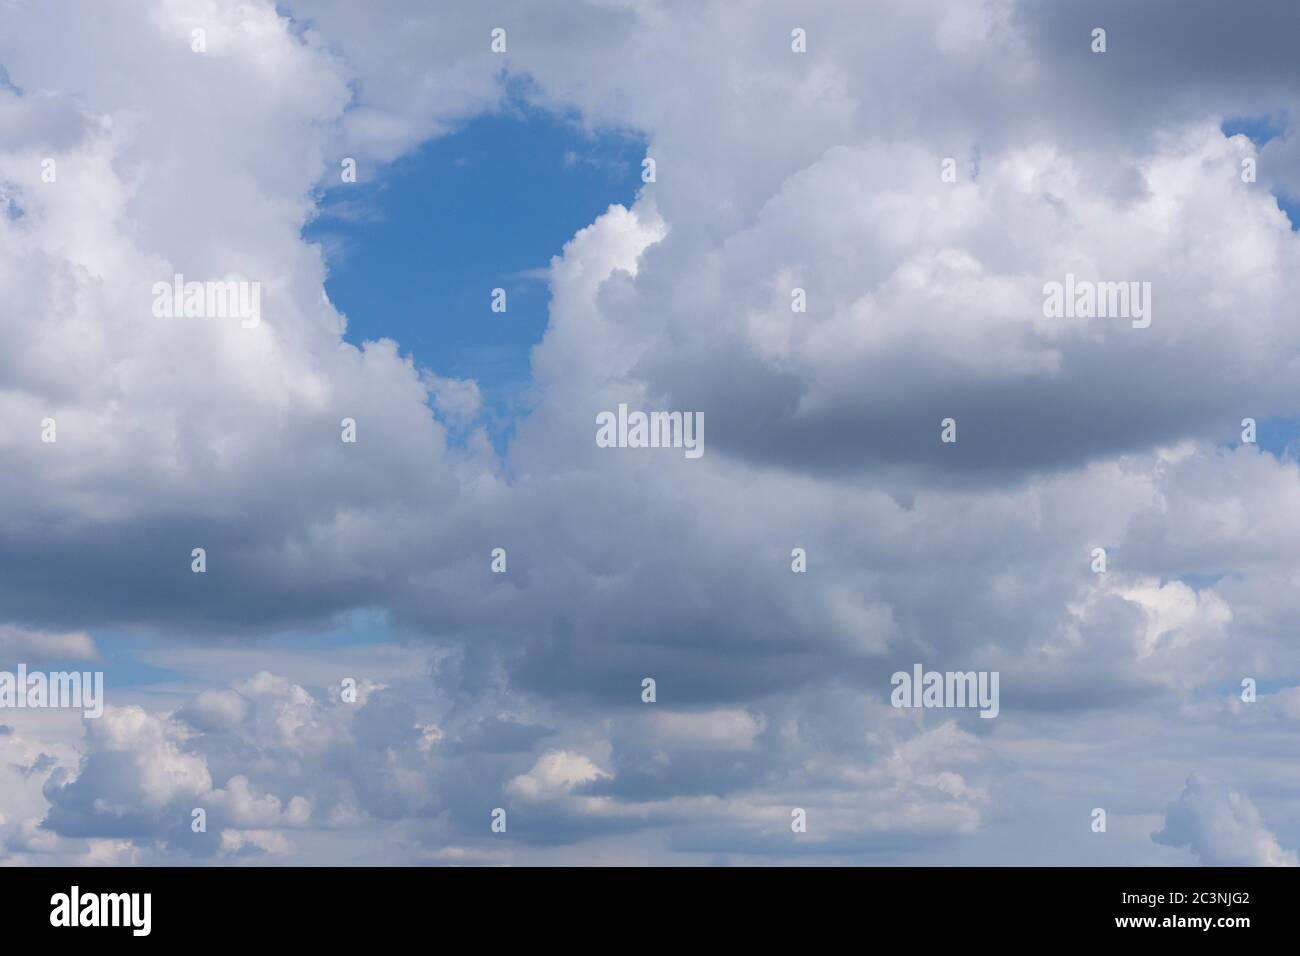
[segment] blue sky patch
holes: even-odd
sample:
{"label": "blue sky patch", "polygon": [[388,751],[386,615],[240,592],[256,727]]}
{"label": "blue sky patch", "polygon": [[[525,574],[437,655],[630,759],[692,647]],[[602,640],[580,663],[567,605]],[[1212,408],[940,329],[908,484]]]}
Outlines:
{"label": "blue sky patch", "polygon": [[[617,202],[629,206],[638,191],[645,141],[624,131],[588,132],[567,119],[515,102],[503,111],[473,119],[453,134],[436,139],[385,169],[358,169],[358,183],[331,187],[322,198],[320,215],[303,231],[306,239],[325,245],[329,266],[326,293],[348,320],[346,340],[354,344],[383,337],[395,338],[417,364],[443,376],[477,379],[488,407],[504,417],[517,408],[520,389],[529,380],[529,355],[547,326],[549,293],[544,270],[572,236]],[[490,307],[493,288],[506,289],[507,313],[493,313]]]}

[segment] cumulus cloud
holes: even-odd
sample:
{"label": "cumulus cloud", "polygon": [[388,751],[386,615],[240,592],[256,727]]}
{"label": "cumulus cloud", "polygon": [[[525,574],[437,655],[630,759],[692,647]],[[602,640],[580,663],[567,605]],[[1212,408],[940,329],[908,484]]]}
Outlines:
{"label": "cumulus cloud", "polygon": [[[50,806],[41,828],[63,837],[128,837],[144,847],[201,857],[215,853],[288,852],[289,845],[276,833],[314,825],[327,827],[370,815],[385,817],[417,813],[431,783],[432,764],[406,709],[373,692],[350,704],[328,704],[286,679],[263,672],[228,689],[202,692],[172,714],[151,714],[138,707],[109,708],[101,719],[87,721],[78,765],[54,770],[43,789]],[[205,830],[193,827],[196,809],[203,809]]]}
{"label": "cumulus cloud", "polygon": [[552,794],[567,792],[576,786],[588,783],[608,775],[583,755],[564,751],[558,751],[543,755],[529,772],[516,777],[509,782],[506,789],[508,793],[528,800]]}
{"label": "cumulus cloud", "polygon": [[1151,836],[1156,842],[1177,847],[1188,847],[1201,863],[1211,866],[1300,866],[1300,860],[1294,850],[1284,850],[1265,824],[1259,811],[1248,796],[1220,781],[1194,773],[1188,777],[1182,792],[1166,811],[1164,828]]}

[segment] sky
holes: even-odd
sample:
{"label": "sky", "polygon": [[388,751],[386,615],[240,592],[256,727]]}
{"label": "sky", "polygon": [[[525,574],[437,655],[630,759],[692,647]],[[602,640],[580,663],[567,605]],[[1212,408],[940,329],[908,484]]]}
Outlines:
{"label": "sky", "polygon": [[[602,0],[444,2],[126,0],[118,5],[0,0],[0,670],[102,671],[104,709],[0,707],[0,865],[1300,865],[1300,599],[1300,231],[1300,11],[1286,0],[1111,2],[919,0],[905,4]],[[895,677],[914,668],[999,676],[996,716],[971,706],[896,707]],[[605,447],[597,423],[620,408],[700,416],[704,449]],[[179,277],[258,290],[258,314],[160,314],[156,285]],[[1050,315],[1046,287],[1068,279],[1149,288],[1141,315]]]}
{"label": "sky", "polygon": [[[391,338],[422,367],[442,376],[474,380],[503,432],[526,407],[530,353],[547,328],[547,269],[568,239],[614,204],[632,205],[639,187],[644,143],[631,132],[614,129],[583,130],[580,119],[532,106],[514,83],[503,102],[458,124],[355,184],[335,183],[323,192],[317,216],[304,228],[304,239],[328,249],[326,295],[349,322],[344,340],[359,347],[367,340]],[[506,292],[506,313],[492,313],[490,292],[499,287]]]}

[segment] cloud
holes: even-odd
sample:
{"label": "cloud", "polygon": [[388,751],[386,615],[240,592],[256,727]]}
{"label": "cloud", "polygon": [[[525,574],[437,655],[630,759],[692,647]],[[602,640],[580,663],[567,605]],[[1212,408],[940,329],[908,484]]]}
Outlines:
{"label": "cloud", "polygon": [[583,755],[564,751],[557,751],[543,755],[529,772],[513,778],[506,786],[507,793],[525,799],[533,799],[570,791],[576,786],[589,783],[608,775]]}
{"label": "cloud", "polygon": [[[79,766],[55,770],[44,788],[50,807],[42,828],[64,837],[128,837],[143,846],[201,857],[216,852],[245,853],[257,848],[286,853],[289,846],[277,836],[268,843],[258,833],[325,825],[372,814],[378,818],[417,812],[431,782],[432,763],[405,708],[370,688],[354,704],[327,705],[296,684],[265,672],[224,690],[202,692],[172,714],[149,714],[139,707],[109,708],[100,720],[87,720]],[[192,829],[195,808],[206,814],[206,833]]]}
{"label": "cloud", "polygon": [[1166,811],[1164,828],[1151,836],[1155,842],[1171,846],[1189,848],[1203,865],[1212,866],[1300,866],[1300,860],[1294,850],[1284,850],[1266,826],[1258,810],[1248,797],[1225,783],[1194,773],[1188,777],[1181,795]]}
{"label": "cloud", "polygon": [[0,662],[8,664],[48,661],[93,661],[99,659],[99,653],[91,637],[83,632],[54,633],[11,626],[0,626]]}
{"label": "cloud", "polygon": [[45,783],[44,793],[51,806],[44,827],[64,836],[100,836],[150,839],[160,837],[171,825],[179,829],[181,808],[213,788],[206,763],[198,756],[185,751],[181,731],[164,718],[153,716],[136,707],[108,710],[96,722],[87,721],[87,749],[76,772],[60,767]]}

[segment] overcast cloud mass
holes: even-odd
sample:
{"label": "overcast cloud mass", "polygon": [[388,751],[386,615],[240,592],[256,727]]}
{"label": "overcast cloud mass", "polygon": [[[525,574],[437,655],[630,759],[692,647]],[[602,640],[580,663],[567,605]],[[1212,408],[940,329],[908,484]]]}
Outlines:
{"label": "overcast cloud mass", "polygon": [[[116,3],[0,1],[0,666],[105,671],[105,711],[0,709],[0,864],[432,863],[1296,865],[1300,842],[1300,466],[1298,458],[1300,303],[1300,8],[1286,0],[735,2],[616,0],[417,2],[132,0]],[[341,252],[303,237],[348,157],[368,184],[429,142],[520,101],[590,134],[619,130],[642,138],[657,175],[540,261],[551,299],[525,399],[505,438],[475,379],[448,377],[399,335],[354,346],[325,286]],[[703,412],[705,454],[597,447],[595,416],[619,407]],[[185,278],[259,280],[261,323],[154,315],[154,283]],[[1000,673],[1000,712],[891,707],[891,674],[926,669]],[[1044,285],[1066,279],[1150,283],[1151,322],[1044,315]]]}

